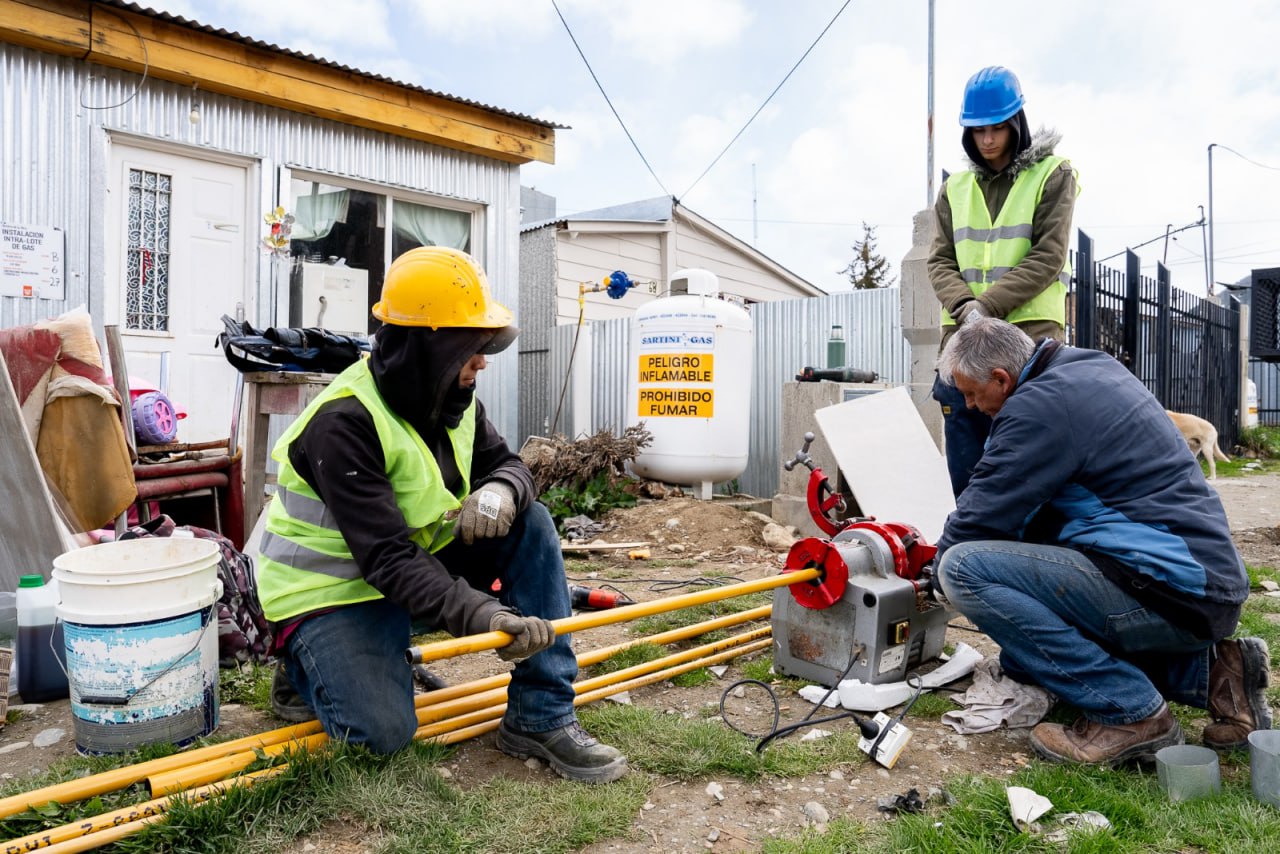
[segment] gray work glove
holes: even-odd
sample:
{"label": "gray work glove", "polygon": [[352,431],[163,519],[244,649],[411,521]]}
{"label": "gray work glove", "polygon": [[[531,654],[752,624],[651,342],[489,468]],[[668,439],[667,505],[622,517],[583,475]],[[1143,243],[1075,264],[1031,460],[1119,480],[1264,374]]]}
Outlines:
{"label": "gray work glove", "polygon": [[486,483],[466,498],[461,507],[454,532],[465,544],[470,545],[477,539],[502,537],[507,534],[516,515],[516,494],[513,487],[500,479]]}
{"label": "gray work glove", "polygon": [[990,317],[991,315],[984,305],[977,299],[972,299],[961,306],[958,313],[955,318],[957,324],[962,325],[968,320],[974,317]]}
{"label": "gray work glove", "polygon": [[548,620],[536,617],[526,617],[505,611],[495,614],[490,621],[490,630],[505,632],[513,636],[513,640],[507,645],[496,650],[499,656],[505,661],[521,661],[549,647],[554,643],[556,637],[554,625]]}

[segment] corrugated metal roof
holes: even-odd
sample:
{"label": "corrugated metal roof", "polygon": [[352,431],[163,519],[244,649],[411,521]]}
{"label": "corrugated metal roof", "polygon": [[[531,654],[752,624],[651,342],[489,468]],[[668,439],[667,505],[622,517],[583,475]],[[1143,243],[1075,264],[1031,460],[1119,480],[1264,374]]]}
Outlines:
{"label": "corrugated metal roof", "polygon": [[300,59],[309,62],[393,85],[405,89],[416,91],[497,114],[553,129],[568,129],[568,126],[437,91],[352,67],[309,54],[306,54],[246,36],[237,32],[202,24],[196,21],[123,0],[94,0],[101,5],[119,8],[238,42],[249,46]]}

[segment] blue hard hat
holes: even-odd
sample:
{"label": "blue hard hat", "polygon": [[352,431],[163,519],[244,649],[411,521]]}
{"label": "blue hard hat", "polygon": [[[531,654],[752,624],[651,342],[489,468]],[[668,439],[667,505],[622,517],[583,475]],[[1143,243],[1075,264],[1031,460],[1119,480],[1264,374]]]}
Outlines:
{"label": "blue hard hat", "polygon": [[1023,107],[1024,99],[1019,81],[1013,73],[1004,67],[992,66],[980,70],[971,77],[965,87],[960,123],[964,127],[975,127],[992,125],[1005,121],[1016,114]]}

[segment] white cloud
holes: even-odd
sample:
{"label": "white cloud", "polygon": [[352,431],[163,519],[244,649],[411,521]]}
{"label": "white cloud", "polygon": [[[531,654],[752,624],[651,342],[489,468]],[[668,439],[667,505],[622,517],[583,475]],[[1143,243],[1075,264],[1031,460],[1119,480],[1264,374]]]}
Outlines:
{"label": "white cloud", "polygon": [[[383,0],[310,0],[304,5],[263,2],[259,0],[217,0],[212,4],[200,4],[210,11],[199,16],[200,22],[233,30],[245,36],[274,43],[291,50],[312,54],[344,64],[357,64],[354,58],[374,49],[394,53],[396,44],[391,30],[388,4]],[[216,17],[232,23],[210,19]]]}
{"label": "white cloud", "polygon": [[735,45],[755,17],[742,0],[647,0],[643,2],[592,2],[588,0],[570,0],[560,5],[571,27],[577,28],[576,20],[590,15],[604,25],[612,42],[628,56],[652,64],[668,64],[684,59],[697,63],[701,51],[714,51]]}
{"label": "white cloud", "polygon": [[527,0],[399,0],[397,7],[405,10],[430,38],[459,43],[473,42],[477,40],[490,43],[504,39],[523,43],[546,36],[553,28],[559,25],[550,2],[531,2]]}

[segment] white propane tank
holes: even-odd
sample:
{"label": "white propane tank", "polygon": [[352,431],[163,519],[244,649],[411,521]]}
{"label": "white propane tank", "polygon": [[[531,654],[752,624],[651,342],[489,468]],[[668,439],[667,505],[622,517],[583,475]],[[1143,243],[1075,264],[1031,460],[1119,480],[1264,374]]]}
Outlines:
{"label": "white propane tank", "polygon": [[654,441],[636,457],[632,468],[641,477],[670,483],[695,485],[698,497],[709,501],[713,484],[733,479],[744,471],[748,462],[752,358],[752,321],[746,310],[719,297],[718,277],[705,269],[684,269],[671,276],[672,295],[649,302],[638,309],[633,320],[629,391],[630,425],[643,422]]}

